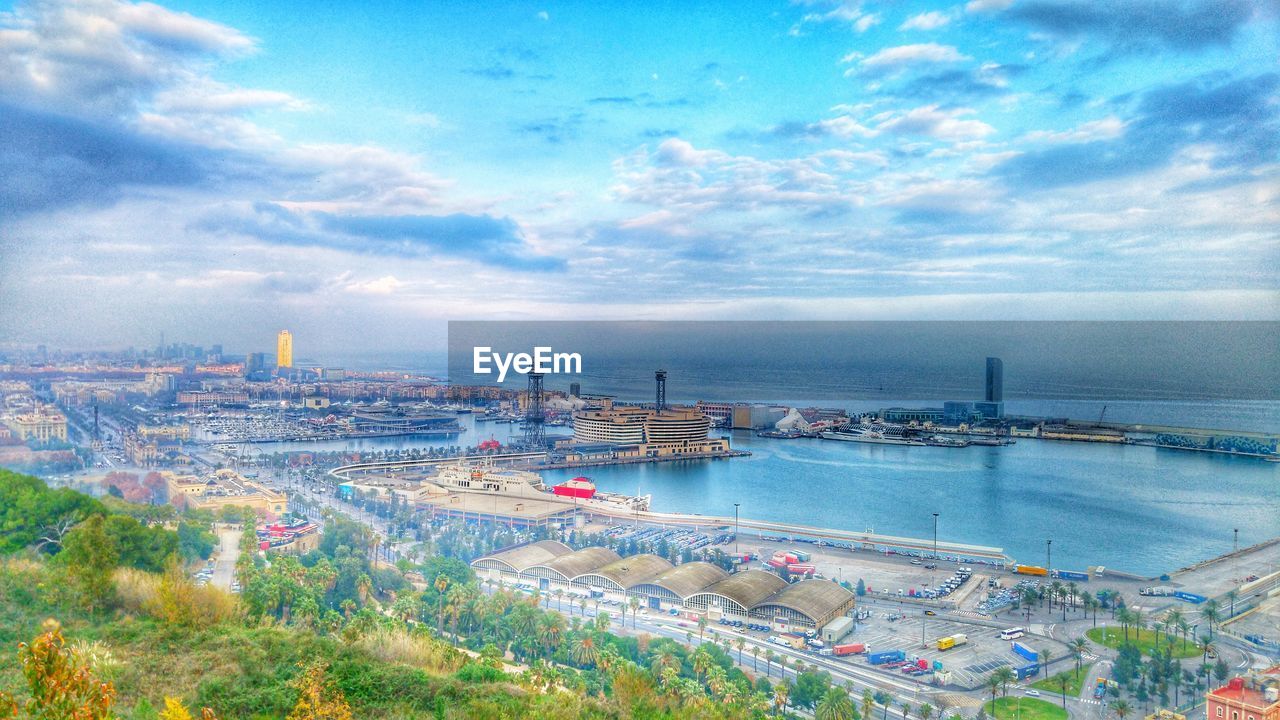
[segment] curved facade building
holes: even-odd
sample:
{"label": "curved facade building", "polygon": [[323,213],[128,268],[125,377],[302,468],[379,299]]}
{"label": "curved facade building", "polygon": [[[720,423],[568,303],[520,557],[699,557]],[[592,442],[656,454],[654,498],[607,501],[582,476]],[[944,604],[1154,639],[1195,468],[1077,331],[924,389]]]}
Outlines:
{"label": "curved facade building", "polygon": [[650,408],[628,407],[581,412],[574,415],[574,441],[578,443],[604,443],[625,445],[638,444],[678,444],[706,442],[711,421],[697,409],[677,408],[657,411]]}

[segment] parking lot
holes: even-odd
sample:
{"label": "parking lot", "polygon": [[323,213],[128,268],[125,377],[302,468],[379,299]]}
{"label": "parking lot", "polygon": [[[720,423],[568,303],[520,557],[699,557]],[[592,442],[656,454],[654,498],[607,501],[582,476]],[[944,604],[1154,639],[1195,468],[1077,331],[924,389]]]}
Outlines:
{"label": "parking lot", "polygon": [[[872,617],[859,625],[843,642],[866,643],[870,652],[903,650],[908,659],[925,659],[932,668],[935,661],[940,662],[943,670],[951,671],[950,684],[977,688],[991,671],[1001,666],[1019,667],[1028,664],[1025,659],[1012,652],[1010,641],[999,639],[999,630],[946,619],[940,616],[926,616],[921,608],[896,609],[883,606],[872,608]],[[1024,636],[1018,641],[1037,651],[1051,646],[1056,656],[1062,657],[1063,653],[1053,641],[1038,637]],[[958,634],[967,636],[967,643],[942,651],[937,649],[937,639]],[[867,656],[853,656],[845,661],[867,665]],[[897,615],[900,619],[890,620]]]}

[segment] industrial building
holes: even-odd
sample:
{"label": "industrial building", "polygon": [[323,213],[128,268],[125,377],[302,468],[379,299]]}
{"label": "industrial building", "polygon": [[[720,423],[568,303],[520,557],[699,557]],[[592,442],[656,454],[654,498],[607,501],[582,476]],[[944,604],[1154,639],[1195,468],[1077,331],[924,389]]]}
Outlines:
{"label": "industrial building", "polygon": [[639,598],[650,610],[677,610],[705,615],[714,620],[723,616],[763,621],[778,627],[820,628],[851,611],[855,603],[854,593],[828,580],[804,580],[789,584],[777,575],[759,570],[747,570],[732,575],[707,562],[691,562],[676,566],[656,555],[640,554],[623,558],[609,548],[590,547],[575,551],[557,541],[542,541],[506,549],[474,561],[471,566],[483,577],[505,583],[535,583],[542,591],[565,590],[575,594],[618,599]]}

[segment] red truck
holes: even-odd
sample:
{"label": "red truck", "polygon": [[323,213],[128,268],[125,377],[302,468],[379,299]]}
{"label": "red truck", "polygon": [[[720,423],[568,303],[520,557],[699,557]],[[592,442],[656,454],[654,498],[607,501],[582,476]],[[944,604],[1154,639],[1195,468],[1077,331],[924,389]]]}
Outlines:
{"label": "red truck", "polygon": [[866,649],[865,643],[850,643],[848,644],[838,644],[833,647],[833,655],[838,656],[842,656],[865,653]]}

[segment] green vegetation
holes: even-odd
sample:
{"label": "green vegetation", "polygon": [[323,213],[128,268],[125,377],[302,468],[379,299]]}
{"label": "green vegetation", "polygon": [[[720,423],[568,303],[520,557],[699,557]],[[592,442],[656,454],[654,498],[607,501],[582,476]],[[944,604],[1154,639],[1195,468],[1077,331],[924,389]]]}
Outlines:
{"label": "green vegetation", "polygon": [[1063,693],[1062,679],[1067,679],[1065,692],[1068,696],[1075,697],[1080,693],[1084,683],[1089,679],[1092,666],[1084,666],[1079,669],[1073,668],[1031,683],[1030,687],[1043,691],[1059,694]]}
{"label": "green vegetation", "polygon": [[987,701],[983,707],[986,713],[995,720],[1066,720],[1067,712],[1058,705],[1040,699],[1017,696],[1012,697],[1002,697],[992,701]]}
{"label": "green vegetation", "polygon": [[[31,717],[98,717],[135,719],[334,718],[644,718],[648,720],[765,718],[799,708],[833,720],[857,720],[854,700],[824,672],[803,668],[795,681],[770,682],[774,656],[745,658],[765,672],[752,678],[735,665],[731,646],[708,641],[692,649],[668,639],[613,635],[608,613],[567,617],[542,607],[542,598],[479,584],[464,561],[435,556],[412,568],[426,580],[413,587],[399,571],[370,564],[374,539],[363,526],[330,517],[319,549],[302,556],[259,556],[253,531],[244,533],[238,571],[244,590],[241,597],[191,583],[179,532],[137,519],[146,513],[119,500],[106,502],[46,488],[40,481],[0,471],[0,649],[27,643],[50,659],[37,665],[80,679],[77,686],[35,673],[24,655],[0,651],[0,717],[20,707]],[[68,712],[50,715],[39,703],[57,703]],[[45,692],[51,687],[75,689],[75,697]],[[182,520],[202,527],[207,519],[187,514]],[[55,529],[58,542],[40,542]],[[30,514],[10,512],[19,502]]]}
{"label": "green vegetation", "polygon": [[1185,642],[1176,636],[1170,636],[1165,633],[1139,627],[1098,627],[1089,629],[1086,633],[1088,639],[1098,644],[1114,649],[1118,649],[1127,644],[1135,647],[1144,655],[1152,655],[1157,649],[1162,652],[1169,650],[1174,658],[1187,658],[1200,656],[1202,652],[1201,646],[1194,642]]}

